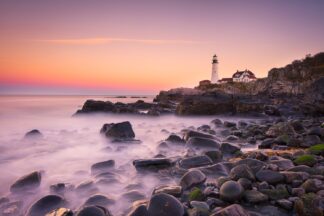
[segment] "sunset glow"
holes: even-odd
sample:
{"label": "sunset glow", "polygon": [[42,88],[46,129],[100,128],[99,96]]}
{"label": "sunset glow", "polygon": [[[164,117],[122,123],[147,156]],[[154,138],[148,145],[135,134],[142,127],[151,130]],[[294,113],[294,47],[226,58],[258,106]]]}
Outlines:
{"label": "sunset glow", "polygon": [[[61,1],[32,0],[28,1],[4,0],[0,2],[0,94],[27,93],[62,93],[62,88],[68,88],[65,94],[76,93],[81,89],[91,89],[91,93],[106,94],[124,92],[135,94],[153,94],[161,90],[180,86],[193,87],[201,80],[210,78],[212,54],[217,53],[220,62],[219,67],[220,78],[227,77],[237,70],[249,69],[255,73],[257,77],[265,77],[271,68],[282,66],[294,59],[302,58],[308,53],[314,54],[324,49],[323,37],[324,31],[321,15],[324,8],[324,2],[319,1],[315,4],[306,4],[306,1],[230,1],[135,1]],[[74,87],[78,91],[71,91]],[[88,91],[79,91],[83,94]]]}

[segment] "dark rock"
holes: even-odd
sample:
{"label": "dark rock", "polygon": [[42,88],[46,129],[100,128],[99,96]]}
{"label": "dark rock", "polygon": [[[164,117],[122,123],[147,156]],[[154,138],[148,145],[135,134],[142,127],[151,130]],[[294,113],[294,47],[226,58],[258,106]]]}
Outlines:
{"label": "dark rock", "polygon": [[145,159],[135,160],[133,161],[133,165],[134,165],[136,169],[141,170],[149,170],[156,171],[160,169],[164,169],[173,166],[173,162],[169,159],[165,158],[155,158],[151,159]]}
{"label": "dark rock", "polygon": [[323,188],[324,188],[323,182],[321,180],[317,179],[310,179],[306,180],[302,185],[303,190],[304,189],[306,193],[315,192],[315,193]]}
{"label": "dark rock", "polygon": [[274,164],[278,166],[279,170],[286,170],[290,169],[294,167],[294,165],[292,161],[288,159],[281,159],[277,160],[272,160],[268,161],[271,163],[269,164]]}
{"label": "dark rock", "polygon": [[84,206],[88,206],[95,205],[104,206],[111,205],[115,203],[115,200],[114,200],[103,195],[97,194],[95,195],[94,195],[90,197],[85,201]]}
{"label": "dark rock", "polygon": [[293,183],[294,180],[298,180],[302,182],[303,182],[308,179],[310,175],[308,173],[304,172],[295,172],[289,171],[285,171],[280,173],[283,174],[285,178],[286,183],[290,183],[289,184]]}
{"label": "dark rock", "polygon": [[82,182],[78,185],[76,186],[75,191],[82,194],[88,194],[88,193],[92,194],[97,192],[98,190],[98,189],[95,185],[93,181],[89,180]]}
{"label": "dark rock", "polygon": [[222,176],[227,176],[229,172],[228,168],[223,164],[225,163],[218,163],[209,166],[201,167],[198,169],[201,171],[206,175],[216,177],[216,178]]}
{"label": "dark rock", "polygon": [[146,206],[142,205],[139,206],[134,209],[128,214],[126,215],[129,216],[149,216]]}
{"label": "dark rock", "polygon": [[150,216],[183,216],[184,214],[184,209],[182,205],[177,199],[170,195],[162,193],[154,195],[153,195],[150,200],[147,208]]}
{"label": "dark rock", "polygon": [[220,195],[221,199],[226,201],[233,202],[238,200],[242,197],[244,190],[242,186],[238,183],[234,181],[226,181],[220,188]]}
{"label": "dark rock", "polygon": [[243,207],[238,204],[233,204],[229,206],[228,206],[217,211],[210,216],[250,216],[250,215]]}
{"label": "dark rock", "polygon": [[223,124],[222,120],[219,119],[215,119],[211,121],[211,125],[212,124],[217,127],[219,127],[223,125]]}
{"label": "dark rock", "polygon": [[238,165],[231,169],[230,173],[229,174],[230,178],[234,180],[237,180],[241,178],[245,178],[250,180],[253,181],[255,180],[255,176],[254,176],[253,172],[248,165],[244,164],[240,164],[242,165]]}
{"label": "dark rock", "polygon": [[220,162],[221,161],[223,156],[221,151],[219,150],[209,150],[211,151],[206,151],[204,154],[210,158],[214,163]]}
{"label": "dark rock", "polygon": [[201,156],[195,156],[188,158],[187,158],[180,160],[179,165],[183,168],[189,169],[190,168],[199,167],[208,165],[212,164],[212,160],[208,157],[203,155]]}
{"label": "dark rock", "polygon": [[289,124],[286,122],[280,122],[276,124],[271,126],[266,132],[266,135],[270,137],[277,137],[282,135],[286,135],[294,137],[296,134],[293,127]]}
{"label": "dark rock", "polygon": [[215,139],[215,136],[205,133],[191,130],[189,130],[185,132],[184,136],[184,140],[187,141],[191,138],[202,138],[211,139]]}
{"label": "dark rock", "polygon": [[131,140],[135,138],[135,134],[130,123],[131,122],[125,121],[127,122],[116,123],[104,124],[100,132],[104,134],[107,138],[110,138],[117,141],[122,140]]}
{"label": "dark rock", "polygon": [[260,149],[269,149],[273,147],[271,146],[275,143],[275,139],[271,138],[266,138],[268,139],[263,140],[259,146],[257,147]]}
{"label": "dark rock", "polygon": [[42,133],[38,130],[36,129],[34,129],[30,131],[25,134],[24,138],[41,138],[43,137]]}
{"label": "dark rock", "polygon": [[112,215],[109,211],[109,210],[103,207],[99,206],[85,206],[87,207],[83,207],[76,215],[77,216],[112,216]]}
{"label": "dark rock", "polygon": [[222,143],[220,149],[221,150],[223,154],[233,154],[241,150],[240,149],[240,148],[232,144],[228,143]]}
{"label": "dark rock", "polygon": [[153,194],[164,193],[169,194],[173,196],[177,197],[181,196],[182,192],[182,187],[180,186],[173,186],[165,185],[167,186],[161,185],[163,186],[159,186],[155,188],[154,189],[152,194],[155,195]]}
{"label": "dark rock", "polygon": [[268,201],[268,196],[256,190],[248,190],[244,192],[243,196],[245,200],[249,203],[259,203]]}
{"label": "dark rock", "polygon": [[93,174],[97,174],[101,172],[104,172],[112,168],[114,168],[115,164],[115,161],[113,160],[109,160],[105,161],[96,163],[91,166],[91,173]]}
{"label": "dark rock", "polygon": [[236,162],[235,165],[245,164],[249,166],[253,172],[254,174],[258,172],[260,170],[266,166],[266,163],[255,159],[245,158],[247,159],[243,159]]}
{"label": "dark rock", "polygon": [[308,130],[308,135],[315,135],[319,137],[324,137],[324,129],[320,127],[313,127]]}
{"label": "dark rock", "polygon": [[175,134],[170,134],[169,137],[164,141],[171,143],[177,143],[181,144],[185,143],[185,139],[184,141],[182,138]]}
{"label": "dark rock", "polygon": [[70,191],[74,189],[74,186],[70,184],[64,183],[58,183],[50,186],[50,191],[53,193],[63,195],[66,191]]}
{"label": "dark rock", "polygon": [[225,140],[226,141],[236,141],[240,139],[238,137],[233,135],[230,135],[226,137]]}
{"label": "dark rock", "polygon": [[256,173],[256,177],[260,182],[264,181],[270,184],[276,184],[284,181],[285,180],[285,176],[282,174],[281,173],[269,170],[260,170],[260,171]]}
{"label": "dark rock", "polygon": [[301,199],[297,200],[294,204],[294,209],[298,215],[302,215],[321,216],[323,215],[324,206],[323,205],[323,198],[320,197],[313,193],[308,193],[303,195],[302,195]]}
{"label": "dark rock", "polygon": [[109,101],[106,102],[102,101],[91,100],[87,100],[84,104],[82,108],[81,113],[98,112],[112,112],[114,109],[115,108],[113,103]]}
{"label": "dark rock", "polygon": [[242,187],[246,190],[251,189],[252,187],[252,181],[248,180],[250,179],[243,178],[239,178],[237,182],[241,184]]}
{"label": "dark rock", "polygon": [[227,127],[231,128],[232,127],[236,127],[236,123],[234,122],[224,121],[224,126]]}
{"label": "dark rock", "polygon": [[65,207],[66,203],[66,202],[62,197],[55,195],[48,195],[40,199],[33,204],[32,205],[28,211],[27,215],[30,216],[44,216],[45,214],[50,212],[56,209],[61,207]]}
{"label": "dark rock", "polygon": [[321,143],[321,139],[316,135],[308,135],[304,137],[303,142],[301,142],[300,147],[310,147]]}
{"label": "dark rock", "polygon": [[216,149],[218,149],[220,147],[219,143],[215,140],[207,138],[193,137],[187,141],[187,145],[192,147],[199,148]]}
{"label": "dark rock", "polygon": [[277,200],[276,202],[279,206],[283,208],[283,209],[290,210],[293,208],[293,203],[290,201],[286,199],[280,199],[282,200]]}
{"label": "dark rock", "polygon": [[278,188],[268,189],[264,189],[259,191],[266,195],[272,200],[277,200],[284,199],[290,196],[289,195],[289,194],[286,188],[282,187]]}
{"label": "dark rock", "polygon": [[181,179],[180,178],[180,183],[181,187],[185,190],[197,185],[204,183],[206,180],[206,175],[199,170],[191,170],[189,171],[183,175]]}
{"label": "dark rock", "polygon": [[20,192],[29,191],[30,191],[34,190],[40,186],[41,182],[41,172],[37,171],[35,171],[18,179],[12,186],[11,184],[10,191],[14,193]]}

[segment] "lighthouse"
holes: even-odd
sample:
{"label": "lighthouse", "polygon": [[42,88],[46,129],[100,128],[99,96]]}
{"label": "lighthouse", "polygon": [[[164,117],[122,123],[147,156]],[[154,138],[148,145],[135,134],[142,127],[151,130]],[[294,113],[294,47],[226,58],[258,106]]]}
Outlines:
{"label": "lighthouse", "polygon": [[218,81],[218,62],[217,57],[218,56],[214,55],[212,61],[212,72],[211,79],[211,83],[217,83]]}

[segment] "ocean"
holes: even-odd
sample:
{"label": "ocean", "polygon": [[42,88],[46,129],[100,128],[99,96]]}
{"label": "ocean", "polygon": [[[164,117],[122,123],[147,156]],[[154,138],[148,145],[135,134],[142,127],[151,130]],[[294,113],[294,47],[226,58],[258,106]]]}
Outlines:
{"label": "ocean", "polygon": [[[33,202],[41,197],[50,193],[50,185],[60,183],[68,183],[72,185],[78,185],[83,182],[92,181],[96,183],[96,179],[90,174],[90,168],[92,164],[110,159],[115,160],[116,171],[114,175],[115,181],[109,184],[98,186],[96,193],[103,194],[116,200],[116,204],[108,208],[116,215],[123,214],[131,204],[132,200],[123,194],[134,190],[140,192],[145,197],[150,197],[153,189],[159,185],[178,184],[179,178],[162,178],[156,174],[144,174],[137,172],[131,162],[136,159],[152,158],[159,153],[169,157],[184,155],[188,152],[186,148],[177,146],[166,151],[162,151],[157,147],[160,141],[166,139],[171,132],[180,134],[181,130],[191,127],[196,128],[204,124],[209,124],[216,116],[200,117],[181,117],[170,115],[156,117],[137,115],[113,114],[94,114],[76,117],[71,116],[80,108],[87,99],[105,100],[125,102],[134,102],[140,99],[152,103],[153,95],[145,98],[133,98],[129,96],[122,98],[99,96],[0,96],[0,168],[1,172],[0,179],[0,197],[8,195],[10,186],[16,179],[33,171],[39,170],[43,171],[41,187],[38,191],[24,198],[25,209]],[[109,143],[99,132],[104,123],[114,123],[124,121],[130,121],[136,135],[136,139],[141,140],[141,144],[123,144]],[[67,199],[76,210],[89,197],[82,197],[71,194]],[[37,129],[43,134],[43,138],[35,140],[24,140],[25,133],[33,129]],[[238,122],[238,118],[217,116],[217,118],[226,119]]]}

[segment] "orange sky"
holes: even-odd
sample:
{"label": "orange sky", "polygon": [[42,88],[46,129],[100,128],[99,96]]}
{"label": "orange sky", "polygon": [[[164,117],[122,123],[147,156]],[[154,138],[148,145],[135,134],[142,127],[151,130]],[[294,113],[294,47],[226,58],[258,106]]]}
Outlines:
{"label": "orange sky", "polygon": [[211,57],[215,52],[219,57],[219,72],[221,78],[230,76],[237,70],[250,69],[259,77],[265,77],[269,69],[285,65],[295,59],[304,57],[308,53],[314,54],[324,49],[323,38],[323,25],[315,21],[322,17],[323,2],[316,5],[295,1],[294,5],[288,3],[256,1],[251,5],[247,4],[243,5],[238,1],[206,1],[198,4],[197,1],[167,1],[163,3],[156,1],[122,1],[117,3],[113,1],[89,1],[81,0],[77,5],[64,1],[43,1],[35,0],[27,1],[5,0],[0,2],[0,85],[0,93],[20,92],[28,92],[28,86],[39,87],[34,93],[44,90],[46,86],[86,88],[105,90],[109,95],[109,89],[114,89],[114,93],[125,89],[131,93],[156,93],[160,90],[183,86],[194,87],[201,79],[210,79],[211,65]]}

